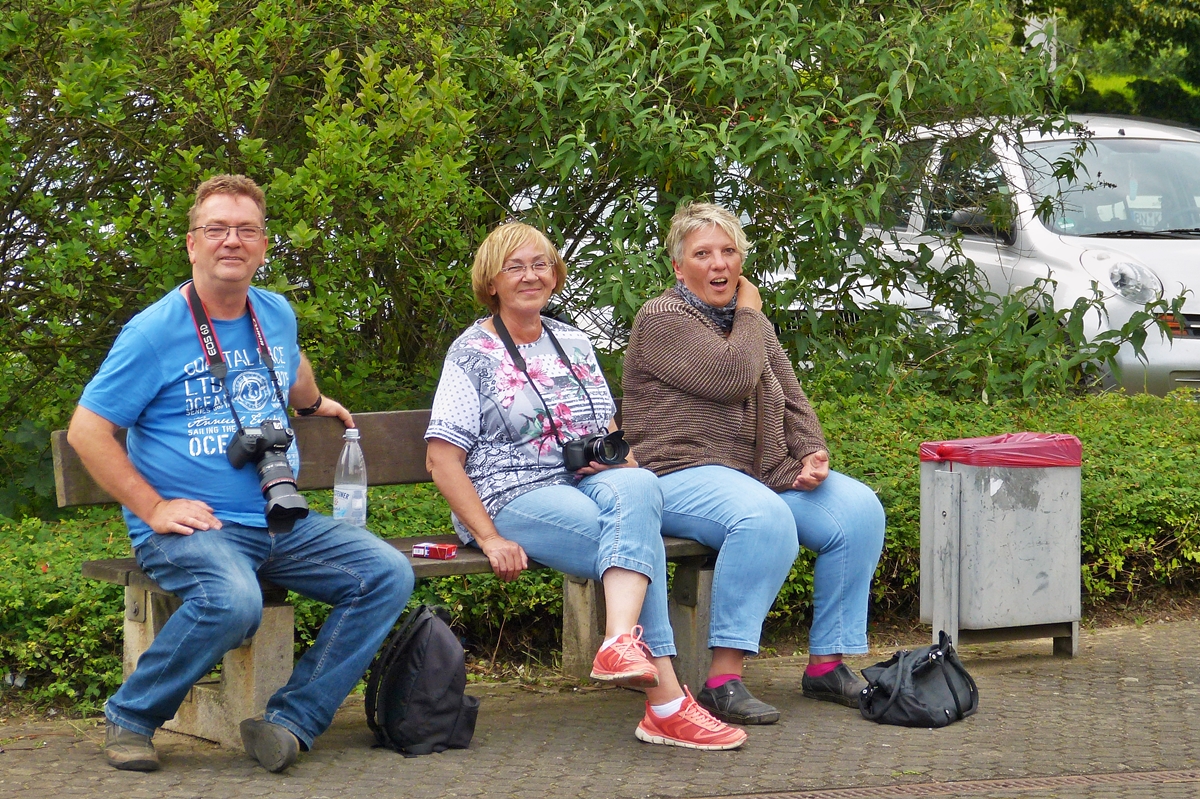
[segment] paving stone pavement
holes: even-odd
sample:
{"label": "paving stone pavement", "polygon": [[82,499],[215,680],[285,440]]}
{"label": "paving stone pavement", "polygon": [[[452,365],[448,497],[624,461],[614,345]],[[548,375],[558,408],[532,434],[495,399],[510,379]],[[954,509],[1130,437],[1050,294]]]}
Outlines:
{"label": "paving stone pavement", "polygon": [[[109,769],[99,752],[104,730],[96,721],[7,723],[0,728],[0,798],[9,799],[113,796],[125,799],[218,799],[261,796],[276,799],[384,799],[390,797],[699,797],[759,794],[764,799],[928,796],[1045,798],[1200,797],[1200,620],[1083,632],[1077,659],[1052,658],[1050,640],[965,647],[962,654],[981,691],[980,711],[973,717],[939,731],[876,725],[839,706],[803,699],[798,688],[804,660],[791,656],[750,662],[746,682],[757,695],[781,708],[779,724],[750,728],[750,742],[738,752],[707,753],[643,744],[632,735],[644,707],[638,694],[620,689],[578,690],[508,686],[471,687],[484,700],[472,748],[412,759],[372,748],[359,697],[351,697],[316,747],[283,775],[268,774],[240,752],[163,731],[156,738],[164,769],[146,776]],[[859,669],[887,655],[881,652],[851,661]],[[1032,778],[1055,778],[1040,788]]]}

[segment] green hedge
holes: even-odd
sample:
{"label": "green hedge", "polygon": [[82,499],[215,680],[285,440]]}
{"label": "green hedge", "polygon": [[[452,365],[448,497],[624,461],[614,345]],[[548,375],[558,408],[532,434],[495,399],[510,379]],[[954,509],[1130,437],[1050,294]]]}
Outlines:
{"label": "green hedge", "polygon": [[[1200,469],[1200,405],[1185,396],[1167,397],[1107,395],[1068,400],[1044,400],[1035,408],[1020,404],[967,404],[930,394],[911,398],[867,396],[815,399],[838,469],[863,480],[877,490],[888,512],[887,542],[874,587],[878,607],[910,608],[918,597],[919,497],[917,447],[920,442],[1019,431],[1070,432],[1083,439],[1082,523],[1084,600],[1095,601],[1152,584],[1190,590],[1200,584],[1200,493],[1194,477]],[[30,519],[0,523],[0,674],[26,678],[26,687],[14,696],[36,702],[72,703],[90,710],[120,682],[121,589],[81,579],[78,568],[83,560],[127,554],[124,526],[114,509],[86,509],[59,523]],[[510,584],[485,575],[424,581],[413,601],[438,601],[450,607],[470,648],[478,657],[491,658],[498,645],[509,660],[554,660],[561,606],[561,577],[547,573],[531,573]],[[372,524],[382,536],[448,533],[447,509],[431,485],[372,489]],[[800,557],[772,612],[774,629],[803,627],[811,595],[811,560]],[[297,650],[310,643],[325,610],[306,599],[297,605]],[[328,497],[313,495],[314,508],[327,507]]]}

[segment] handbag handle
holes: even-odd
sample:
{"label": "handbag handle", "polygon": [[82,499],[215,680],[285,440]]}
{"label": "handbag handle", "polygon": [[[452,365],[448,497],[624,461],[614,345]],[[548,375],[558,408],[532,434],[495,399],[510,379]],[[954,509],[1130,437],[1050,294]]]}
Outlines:
{"label": "handbag handle", "polygon": [[968,686],[971,695],[977,696],[978,692],[977,687],[972,677],[961,664],[956,657],[951,661],[950,655],[955,654],[949,638],[945,633],[941,631],[937,653],[942,675],[956,708],[956,720],[962,720],[965,716],[957,692],[946,670],[948,666],[954,669],[964,679]]}
{"label": "handbag handle", "polygon": [[[885,704],[877,710],[864,712],[860,702],[860,713],[868,720],[876,721],[884,715],[896,702],[901,692],[900,685],[904,675],[907,661],[911,660],[912,653],[907,651],[897,652],[896,666],[900,678]],[[868,686],[872,696],[875,688]]]}

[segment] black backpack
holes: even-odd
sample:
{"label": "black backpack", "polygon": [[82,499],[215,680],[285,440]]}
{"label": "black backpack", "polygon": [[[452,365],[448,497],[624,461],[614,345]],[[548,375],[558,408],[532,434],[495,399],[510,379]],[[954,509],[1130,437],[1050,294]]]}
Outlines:
{"label": "black backpack", "polygon": [[862,673],[868,684],[859,698],[860,713],[864,718],[881,723],[917,727],[943,727],[975,713],[978,706],[978,691],[974,681],[960,661],[949,637],[944,631],[939,631],[939,643],[911,651],[901,650],[888,660],[864,669]]}
{"label": "black backpack", "polygon": [[444,618],[445,610],[421,605],[411,611],[384,644],[369,671],[365,703],[368,724],[376,738],[377,746],[390,748],[409,757],[443,751],[448,748],[467,748],[473,735],[480,699],[465,694],[466,679],[464,650]]}

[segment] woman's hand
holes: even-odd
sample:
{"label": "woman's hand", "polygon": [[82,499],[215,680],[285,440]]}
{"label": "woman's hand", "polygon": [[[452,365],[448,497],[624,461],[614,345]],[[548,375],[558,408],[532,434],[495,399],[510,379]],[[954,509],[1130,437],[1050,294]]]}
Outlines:
{"label": "woman's hand", "polygon": [[806,456],[801,460],[802,470],[793,483],[793,489],[808,491],[816,488],[825,480],[829,473],[829,467],[830,457],[828,452],[824,450],[818,450]]}
{"label": "woman's hand", "polygon": [[592,461],[589,465],[576,470],[574,474],[586,476],[595,474],[605,470],[617,468],[638,468],[639,464],[631,453],[623,463],[609,465],[603,464],[597,461]]}
{"label": "woman's hand", "polygon": [[[585,476],[592,475],[611,468],[637,468],[639,465],[631,450],[625,461],[618,464],[608,465],[600,463],[596,461],[591,461],[589,465],[576,470],[574,474]],[[610,420],[607,426],[607,431],[610,433],[618,432],[618,428],[615,418]]]}
{"label": "woman's hand", "polygon": [[513,541],[504,538],[497,534],[485,540],[476,538],[476,543],[488,558],[493,572],[504,581],[510,581],[516,579],[522,571],[528,567],[528,558],[520,545]]}
{"label": "woman's hand", "polygon": [[736,306],[738,309],[747,307],[760,312],[762,308],[762,302],[760,293],[757,287],[744,276],[740,276],[738,280]]}

